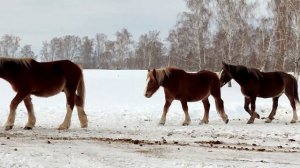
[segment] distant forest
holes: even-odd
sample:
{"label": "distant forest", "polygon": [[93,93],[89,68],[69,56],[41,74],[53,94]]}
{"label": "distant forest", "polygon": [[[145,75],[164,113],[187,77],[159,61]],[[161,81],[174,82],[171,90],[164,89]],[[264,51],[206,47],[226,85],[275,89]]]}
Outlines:
{"label": "distant forest", "polygon": [[[250,1],[244,0],[186,0],[187,11],[178,14],[177,20],[166,39],[161,39],[159,30],[152,30],[141,35],[137,41],[133,40],[130,31],[125,28],[115,33],[115,40],[108,39],[106,35],[102,33],[96,34],[94,38],[88,37],[81,37],[74,35],[67,35],[60,37],[54,37],[49,41],[44,41],[40,53],[33,53],[30,43],[21,47],[19,43],[22,38],[7,34],[1,36],[0,43],[0,55],[6,57],[29,57],[36,58],[41,61],[50,61],[64,59],[68,59],[80,64],[85,68],[104,69],[146,69],[157,68],[167,66],[176,66],[189,71],[197,71],[203,69],[218,71],[222,61],[235,64],[240,64],[258,68],[264,71],[271,71],[278,70],[299,72],[300,50],[300,0],[292,0]],[[258,9],[261,3],[268,3],[263,15]]]}

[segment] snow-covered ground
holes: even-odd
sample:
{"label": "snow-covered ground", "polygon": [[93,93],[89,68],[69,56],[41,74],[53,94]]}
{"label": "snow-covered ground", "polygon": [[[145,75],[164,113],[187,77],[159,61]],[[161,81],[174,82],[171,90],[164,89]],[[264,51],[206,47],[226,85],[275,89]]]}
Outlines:
{"label": "snow-covered ground", "polygon": [[[146,71],[119,71],[97,70],[85,70],[86,92],[86,111],[89,121],[89,126],[86,130],[80,128],[76,109],[73,114],[71,129],[64,131],[55,130],[63,120],[66,111],[64,93],[48,98],[33,97],[33,102],[37,119],[36,127],[32,131],[22,130],[27,120],[27,113],[23,104],[19,106],[14,128],[10,132],[0,128],[0,167],[47,167],[51,168],[58,167],[128,167],[132,168],[151,167],[169,168],[185,167],[300,167],[300,123],[290,124],[292,113],[288,100],[284,95],[280,98],[276,119],[268,125],[262,120],[257,120],[251,125],[245,124],[250,117],[243,109],[243,98],[238,85],[234,82],[232,88],[222,87],[222,97],[225,104],[225,108],[230,120],[228,124],[224,124],[216,112],[213,99],[211,99],[210,122],[206,125],[197,125],[203,115],[203,106],[201,102],[189,103],[189,110],[192,121],[191,126],[182,126],[184,115],[179,101],[174,101],[170,108],[165,126],[158,126],[164,102],[163,89],[159,90],[152,98],[148,99],[143,96],[145,85]],[[7,82],[0,80],[0,125],[4,125],[8,115],[9,104],[15,93],[12,90]],[[267,117],[271,109],[272,103],[271,99],[259,99],[257,101],[257,112],[263,117]]]}

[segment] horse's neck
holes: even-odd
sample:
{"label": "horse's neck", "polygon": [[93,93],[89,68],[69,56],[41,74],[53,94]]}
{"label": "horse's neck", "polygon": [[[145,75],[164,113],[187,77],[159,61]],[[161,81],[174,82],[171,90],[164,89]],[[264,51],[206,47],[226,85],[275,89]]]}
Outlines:
{"label": "horse's neck", "polygon": [[237,72],[233,74],[232,73],[232,78],[239,84],[241,85],[242,84],[246,83],[247,81],[245,74],[244,74]]}
{"label": "horse's neck", "polygon": [[24,75],[25,70],[26,72],[26,67],[22,64],[18,63],[6,62],[2,62],[0,66],[0,78],[1,78],[10,82],[11,81],[15,79],[20,77],[20,76]]}

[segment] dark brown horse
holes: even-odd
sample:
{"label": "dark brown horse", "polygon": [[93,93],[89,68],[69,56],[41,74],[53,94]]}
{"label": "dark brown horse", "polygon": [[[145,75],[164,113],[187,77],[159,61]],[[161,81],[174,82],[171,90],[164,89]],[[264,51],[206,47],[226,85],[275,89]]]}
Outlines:
{"label": "dark brown horse", "polygon": [[77,65],[68,60],[64,60],[51,62],[38,62],[32,59],[22,59],[4,58],[0,58],[0,77],[9,82],[13,88],[17,93],[11,102],[10,107],[10,112],[5,127],[6,131],[12,129],[15,121],[15,116],[17,107],[21,101],[24,101],[28,114],[28,121],[24,129],[32,129],[35,125],[36,120],[30,95],[34,95],[42,97],[50,97],[63,91],[65,93],[67,101],[67,112],[63,122],[58,129],[67,129],[70,127],[71,117],[74,105],[76,104],[78,115],[82,128],[88,127],[87,118],[84,109],[85,89],[83,75],[81,68]]}
{"label": "dark brown horse", "polygon": [[[288,98],[293,109],[293,117],[290,123],[295,123],[297,120],[297,116],[296,107],[295,103],[299,103],[298,92],[298,88],[296,79],[291,75],[284,72],[262,72],[257,69],[253,68],[248,68],[244,66],[236,65],[232,65],[224,63],[220,77],[221,86],[225,85],[228,82],[233,79],[240,85],[242,94],[245,96],[244,108],[251,116],[247,123],[249,124],[253,123],[255,118],[259,118],[259,115],[255,111],[255,105],[256,97],[269,98],[273,98],[273,105],[272,110],[267,119],[266,122],[269,123],[273,120],[277,110],[278,102],[279,97],[284,93]],[[251,104],[251,111],[249,108],[249,104]]]}
{"label": "dark brown horse", "polygon": [[200,123],[208,123],[209,111],[210,105],[208,97],[211,95],[214,97],[217,111],[220,115],[225,123],[228,123],[228,118],[224,110],[223,101],[221,98],[220,86],[220,82],[218,77],[215,73],[208,71],[201,71],[197,73],[188,73],[183,70],[175,68],[167,67],[169,68],[148,70],[147,79],[147,84],[145,92],[145,97],[149,98],[157,91],[160,86],[164,87],[165,99],[165,104],[163,109],[163,113],[159,124],[164,125],[166,120],[166,116],[169,108],[173,100],[178,100],[180,101],[185,114],[185,119],[182,125],[189,125],[191,121],[188,111],[187,101],[188,102],[198,101],[202,100],[204,107],[205,111],[203,119]]}

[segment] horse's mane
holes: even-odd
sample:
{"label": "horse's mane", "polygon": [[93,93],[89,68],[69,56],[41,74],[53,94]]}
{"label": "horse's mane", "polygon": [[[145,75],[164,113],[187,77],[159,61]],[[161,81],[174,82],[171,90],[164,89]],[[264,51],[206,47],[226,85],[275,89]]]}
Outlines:
{"label": "horse's mane", "polygon": [[259,70],[255,68],[249,68],[245,66],[239,65],[236,66],[232,65],[230,67],[231,70],[230,71],[234,70],[236,72],[247,72],[249,74],[253,74],[255,78],[259,80],[259,79],[263,78],[263,76],[260,70]]}
{"label": "horse's mane", "polygon": [[31,67],[30,66],[30,64],[33,59],[29,58],[15,58],[1,57],[0,60],[0,68],[2,68],[4,64],[8,62],[12,62],[18,65],[25,66],[27,68]]}
{"label": "horse's mane", "polygon": [[158,83],[161,84],[164,80],[165,78],[170,76],[170,74],[174,71],[181,70],[175,67],[165,67],[167,68],[162,68],[156,69],[156,78]]}

